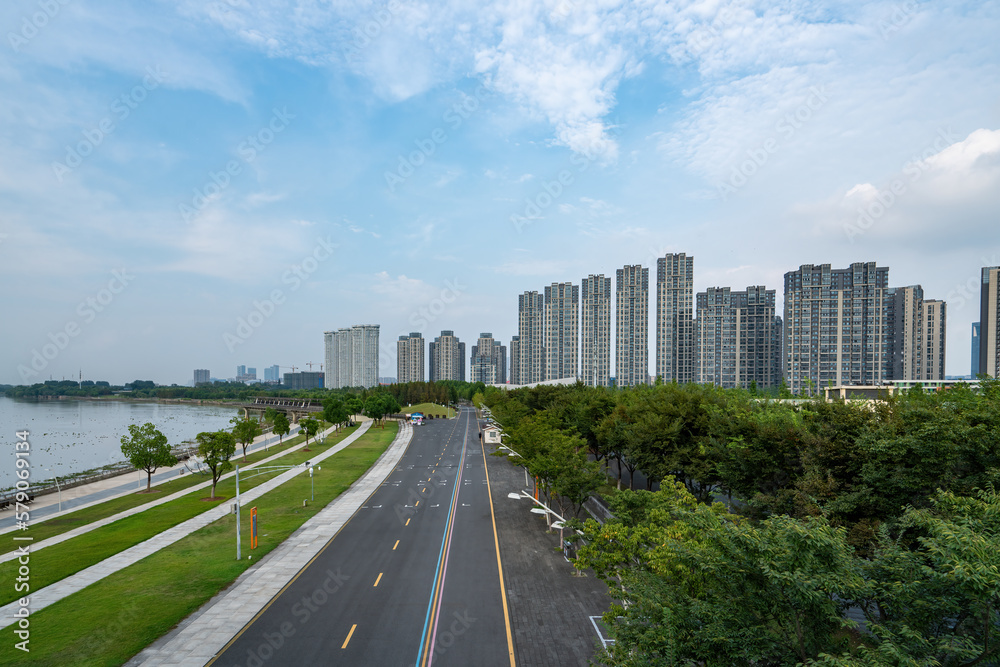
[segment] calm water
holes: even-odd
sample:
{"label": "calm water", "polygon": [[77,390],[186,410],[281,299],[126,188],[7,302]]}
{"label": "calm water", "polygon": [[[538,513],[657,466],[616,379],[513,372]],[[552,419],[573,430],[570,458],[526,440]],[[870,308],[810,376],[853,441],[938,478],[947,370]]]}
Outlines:
{"label": "calm water", "polygon": [[128,424],[151,422],[166,436],[171,446],[192,439],[200,432],[217,430],[229,426],[229,420],[238,413],[236,408],[215,406],[200,406],[119,401],[84,401],[68,400],[33,402],[0,397],[0,442],[3,446],[0,456],[0,488],[10,487],[15,483],[14,444],[17,440],[16,432],[26,428],[30,433],[32,479],[37,482],[55,475],[62,476],[124,460],[120,449],[122,436],[128,434]]}

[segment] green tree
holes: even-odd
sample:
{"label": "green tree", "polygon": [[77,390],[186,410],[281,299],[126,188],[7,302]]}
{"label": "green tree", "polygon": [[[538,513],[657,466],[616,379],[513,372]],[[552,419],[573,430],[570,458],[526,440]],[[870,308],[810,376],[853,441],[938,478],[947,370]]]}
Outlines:
{"label": "green tree", "polygon": [[212,476],[212,483],[211,498],[214,499],[216,486],[222,475],[233,467],[230,459],[235,454],[236,440],[232,433],[221,430],[216,432],[202,432],[197,435],[197,440],[199,444],[199,454],[210,471]]}
{"label": "green tree", "polygon": [[279,447],[283,441],[283,436],[290,432],[290,425],[287,416],[284,412],[278,412],[274,417],[273,433],[278,434],[279,436]]}
{"label": "green tree", "polygon": [[340,397],[333,396],[326,399],[323,403],[323,419],[332,424],[339,424],[346,423],[348,416],[348,409],[344,402]]}
{"label": "green tree", "polygon": [[305,450],[308,450],[309,438],[313,436],[318,432],[320,425],[316,419],[310,418],[304,418],[299,420],[299,424],[300,428],[306,437],[305,446]]}
{"label": "green tree", "polygon": [[584,526],[586,543],[578,552],[577,568],[592,567],[604,581],[618,589],[625,605],[614,605],[604,617],[616,641],[600,659],[608,665],[791,665],[808,662],[825,653],[840,653],[847,645],[843,636],[845,600],[856,597],[865,585],[842,528],[834,528],[822,518],[799,520],[777,515],[757,524],[728,513],[719,502],[711,506],[698,503],[682,483],[666,479],[658,492],[621,492],[610,501],[616,518],[603,525],[589,519]]}
{"label": "green tree", "polygon": [[349,414],[352,418],[362,411],[364,404],[361,398],[355,395],[351,395],[344,401]]}
{"label": "green tree", "polygon": [[261,432],[260,426],[258,422],[249,418],[243,419],[237,417],[230,420],[234,425],[232,431],[235,438],[242,446],[243,456],[243,461],[246,462],[246,454],[247,448]]}
{"label": "green tree", "polygon": [[147,471],[147,492],[151,486],[151,476],[159,467],[170,466],[177,463],[177,459],[172,453],[166,437],[151,423],[147,422],[141,426],[134,424],[128,425],[129,435],[121,437],[121,450],[123,454],[137,470]]}

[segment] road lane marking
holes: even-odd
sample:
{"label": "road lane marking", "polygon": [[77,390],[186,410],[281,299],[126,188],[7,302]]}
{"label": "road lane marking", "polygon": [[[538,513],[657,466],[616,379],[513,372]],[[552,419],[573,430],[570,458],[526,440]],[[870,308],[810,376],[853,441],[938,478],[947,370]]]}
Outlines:
{"label": "road lane marking", "polygon": [[[461,485],[456,484],[453,491],[440,550],[434,585],[427,609],[421,643],[416,664],[420,667],[425,667],[431,663],[441,608],[440,603],[443,593],[450,553],[451,541],[458,501],[459,490]],[[461,460],[464,461],[467,445],[467,427],[461,450]]]}
{"label": "road lane marking", "polygon": [[409,524],[411,519],[409,518],[407,518],[406,523],[405,522],[404,526],[408,526]]}
{"label": "road lane marking", "polygon": [[392,549],[392,550],[396,550],[397,547],[400,541],[400,540],[397,539]]}
{"label": "road lane marking", "polygon": [[510,667],[515,667],[515,659],[511,628],[503,574],[495,516],[492,500],[491,486],[489,482],[489,474],[487,461],[485,453],[485,447],[482,452],[487,485],[488,497],[490,507],[499,579],[508,648]]}
{"label": "road lane marking", "polygon": [[373,586],[373,587],[377,587],[383,575],[383,573],[379,573],[379,574]]}
{"label": "road lane marking", "polygon": [[341,648],[346,649],[351,638],[358,624],[353,624]]}

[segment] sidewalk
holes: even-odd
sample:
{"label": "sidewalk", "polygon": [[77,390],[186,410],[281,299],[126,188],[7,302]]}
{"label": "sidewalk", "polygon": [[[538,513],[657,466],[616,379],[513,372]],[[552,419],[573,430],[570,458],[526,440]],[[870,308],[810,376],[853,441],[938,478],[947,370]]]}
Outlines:
{"label": "sidewalk", "polygon": [[[176,542],[191,533],[221,518],[230,512],[230,502],[220,506],[215,507],[172,528],[45,588],[33,592],[31,610],[35,612],[48,606]],[[305,472],[308,468],[301,466],[283,473],[241,495],[241,504],[249,503],[297,475]],[[371,425],[370,421],[363,423],[356,431],[344,440],[311,461],[317,463],[339,452],[365,433]],[[16,601],[0,608],[0,628],[7,627],[18,620],[13,616],[19,605]]]}
{"label": "sidewalk", "polygon": [[153,643],[127,663],[128,667],[140,665],[179,667],[183,666],[200,667],[209,661],[259,613],[337,533],[397,466],[412,437],[412,425],[402,421],[398,435],[371,469],[344,493],[332,502],[256,565],[244,572],[230,588],[222,592],[182,622],[175,630]]}
{"label": "sidewalk", "polygon": [[[86,533],[119,520],[142,512],[211,486],[211,480],[209,480],[180,490],[170,495],[156,498],[148,502],[99,520],[91,522],[47,539],[30,543],[32,553]],[[245,470],[251,470],[263,464],[274,461],[296,450],[292,448],[283,450],[260,461],[246,465]],[[0,555],[0,563],[13,560],[19,556],[18,551],[13,551]],[[220,477],[220,482],[235,476],[235,470]],[[333,431],[332,427],[316,436],[321,439]],[[108,498],[102,498],[81,507],[87,506],[108,500]],[[239,459],[242,455],[242,447],[240,452],[232,458]],[[81,508],[77,507],[72,509],[63,512],[74,511]],[[134,493],[134,489],[130,489],[124,493]],[[253,444],[246,451],[251,453]],[[1,532],[10,532],[11,528]]]}

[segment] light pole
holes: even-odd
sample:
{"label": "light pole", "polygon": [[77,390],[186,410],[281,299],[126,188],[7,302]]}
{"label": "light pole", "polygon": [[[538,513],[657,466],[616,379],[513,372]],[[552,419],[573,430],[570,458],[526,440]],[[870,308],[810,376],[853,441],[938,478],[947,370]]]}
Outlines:
{"label": "light pole", "polygon": [[[526,498],[530,499],[541,507],[533,507],[530,511],[537,514],[546,514],[548,528],[558,528],[560,531],[560,547],[566,557],[566,546],[563,535],[563,531],[566,526],[566,520],[546,505],[525,491],[508,493],[508,498],[515,500]],[[555,517],[557,521],[549,523],[550,515]],[[577,534],[583,534],[581,531],[577,530]]]}
{"label": "light pole", "polygon": [[[236,505],[235,509],[236,519],[236,534],[237,560],[241,559],[240,513],[239,469],[239,464],[237,464],[235,469],[236,487]],[[284,466],[265,466],[253,468],[251,477],[256,476],[270,470],[289,470],[301,467],[298,465],[286,465]],[[312,478],[312,470],[311,463],[308,461],[301,466],[308,467]],[[316,469],[321,470],[321,466]]]}

